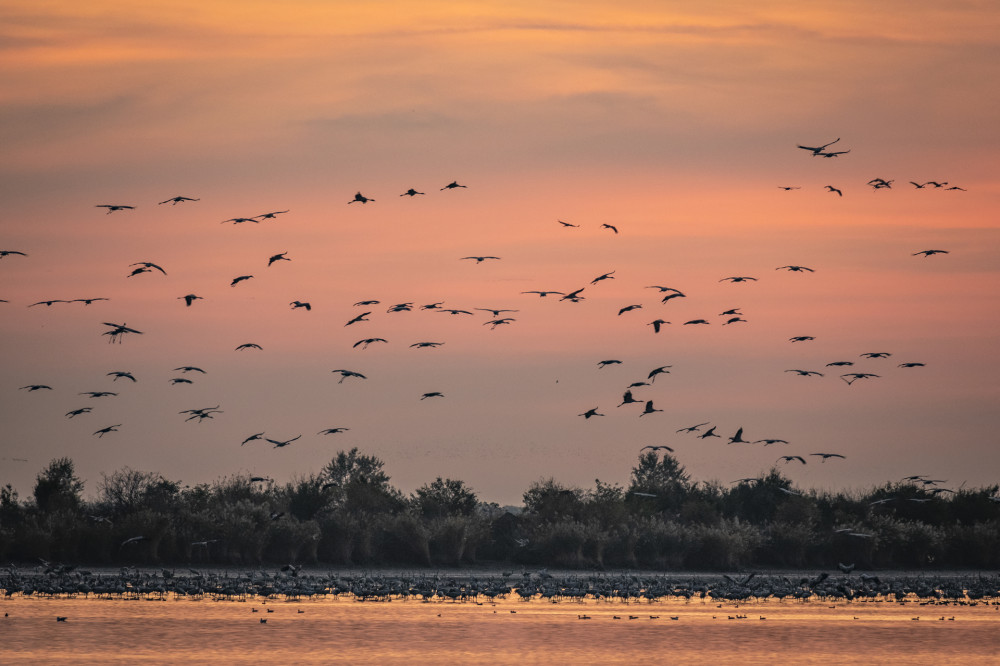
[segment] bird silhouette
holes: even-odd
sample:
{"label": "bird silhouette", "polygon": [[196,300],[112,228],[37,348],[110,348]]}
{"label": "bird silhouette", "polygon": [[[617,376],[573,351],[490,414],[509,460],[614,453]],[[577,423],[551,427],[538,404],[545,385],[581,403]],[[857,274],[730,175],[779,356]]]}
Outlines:
{"label": "bird silhouette", "polygon": [[934,249],[930,250],[925,250],[914,253],[912,256],[916,256],[921,255],[927,257],[938,254],[946,254],[950,252],[946,250]]}
{"label": "bird silhouette", "polygon": [[640,452],[648,449],[654,452],[661,450],[665,450],[673,454],[674,450],[672,447],[665,445],[648,445],[641,448]]}
{"label": "bird silhouette", "polygon": [[241,282],[250,279],[254,277],[253,275],[244,275],[236,277],[232,280],[230,286],[232,287]]}
{"label": "bird silhouette", "polygon": [[183,373],[192,372],[192,371],[197,372],[204,374],[208,374],[204,370],[198,367],[194,366],[183,366],[172,369],[175,371],[179,371]]}
{"label": "bird silhouette", "polygon": [[693,319],[695,320],[690,320],[683,323],[683,325],[707,325],[711,323],[704,319]]}
{"label": "bird silhouette", "polygon": [[241,447],[242,446],[252,441],[261,440],[264,436],[264,431],[259,433],[253,434],[244,439],[241,443]]}
{"label": "bird silhouette", "polygon": [[12,255],[28,256],[27,254],[21,251],[11,250],[0,250],[0,259],[7,256]]}
{"label": "bird silhouette", "polygon": [[92,434],[98,436],[98,438],[102,438],[104,434],[112,432],[117,432],[117,428],[123,424],[118,424],[110,426],[97,430]]}
{"label": "bird silhouette", "polygon": [[109,336],[109,343],[117,342],[121,343],[124,336],[130,333],[142,335],[142,332],[132,328],[127,327],[124,323],[119,325],[114,323],[104,322],[104,325],[111,327],[112,329],[101,334]]}
{"label": "bird silhouette", "polygon": [[372,313],[370,311],[366,311],[356,316],[343,325],[348,326],[358,322],[369,321],[366,317]]}
{"label": "bird silhouette", "polygon": [[784,269],[793,272],[801,272],[805,271],[810,272],[816,272],[812,269],[804,266],[794,265],[787,265],[779,267],[774,270],[780,270]]}
{"label": "bird silhouette", "polygon": [[199,299],[203,299],[203,297],[198,296],[194,294],[189,294],[178,298],[178,300],[184,300],[186,305],[186,306],[190,307],[194,301]]}
{"label": "bird silhouette", "polygon": [[826,144],[817,147],[813,147],[801,145],[797,145],[798,148],[810,151],[815,155],[824,151],[828,147],[840,141],[840,136],[836,139]]}
{"label": "bird silhouette", "polygon": [[344,427],[332,427],[323,430],[316,434],[338,434],[350,430],[350,428]]}
{"label": "bird silhouette", "polygon": [[311,311],[311,304],[308,302],[303,302],[297,300],[290,302],[291,309],[296,309],[303,308],[307,310],[307,311]]}
{"label": "bird silhouette", "polygon": [[579,228],[579,225],[575,224],[572,224],[561,220],[557,220],[558,223],[564,227]]}
{"label": "bird silhouette", "polygon": [[562,296],[559,300],[561,301],[568,300],[572,302],[578,302],[584,299],[580,294],[586,288],[581,288],[566,294]]}
{"label": "bird silhouette", "polygon": [[797,461],[805,465],[806,463],[805,459],[801,456],[795,455],[788,455],[786,456],[782,456],[777,459],[778,462],[782,462],[789,463],[787,462]]}
{"label": "bird silhouette", "polygon": [[417,342],[408,346],[414,348],[435,348],[440,346],[444,344],[443,342]]}
{"label": "bird silhouette", "polygon": [[679,429],[675,432],[680,433],[690,433],[699,431],[701,427],[709,424],[711,422],[706,422],[698,424],[690,426]]}
{"label": "bird silhouette", "polygon": [[669,374],[671,365],[666,365],[655,368],[649,372],[647,376],[647,380],[654,382],[656,377],[661,374]]}
{"label": "bird silhouette", "polygon": [[255,343],[244,343],[235,348],[235,350],[253,349],[262,350],[261,346]]}
{"label": "bird silhouette", "polygon": [[623,395],[622,403],[619,403],[618,408],[626,404],[639,403],[643,401],[635,399],[633,395],[631,390],[626,390]]}
{"label": "bird silhouette", "polygon": [[525,294],[538,294],[542,298],[546,297],[553,294],[560,295],[564,295],[564,292],[554,291],[547,291],[533,290],[531,291],[524,291],[520,293]]}
{"label": "bird silhouette", "polygon": [[801,376],[808,376],[812,375],[821,377],[825,375],[822,373],[815,371],[804,370],[798,369],[789,369],[784,372],[792,372],[796,373]]}
{"label": "bird silhouette", "polygon": [[597,363],[598,367],[601,369],[609,365],[621,364],[622,362],[621,360],[613,359],[606,359],[608,360],[603,360]]}
{"label": "bird silhouette", "polygon": [[343,369],[337,369],[330,372],[334,373],[338,373],[341,375],[341,379],[337,382],[342,384],[344,380],[349,377],[354,377],[362,379],[367,379],[367,377],[359,372]]}
{"label": "bird silhouette", "polygon": [[81,414],[88,413],[92,411],[93,407],[85,407],[76,409],[66,412],[65,417],[72,418]]}
{"label": "bird silhouette", "polygon": [[597,407],[590,409],[583,413],[577,416],[582,416],[586,419],[596,416],[606,416],[597,412],[598,408]]}
{"label": "bird silhouette", "polygon": [[286,252],[275,254],[269,257],[267,266],[271,266],[274,263],[278,261],[292,261],[286,257],[287,251]]}
{"label": "bird silhouette", "polygon": [[901,368],[924,367],[926,363],[918,362],[905,362],[900,364],[897,366]]}
{"label": "bird silhouette", "polygon": [[616,279],[612,276],[616,271],[611,271],[598,276],[591,281],[590,284],[593,285],[601,281],[611,279]]}
{"label": "bird silhouette", "polygon": [[605,228],[611,230],[613,233],[618,234],[619,232],[618,228],[615,226],[610,224],[604,223],[600,225],[600,228]]}
{"label": "bird silhouette", "polygon": [[494,256],[468,256],[460,259],[463,260],[470,259],[475,260],[477,264],[481,263],[487,259],[499,260],[501,258]]}
{"label": "bird silhouette", "polygon": [[721,282],[725,281],[729,281],[735,283],[750,281],[757,281],[757,278],[744,276],[731,276],[718,280]]}
{"label": "bird silhouette", "polygon": [[359,191],[354,196],[352,200],[347,203],[350,204],[358,202],[365,204],[370,201],[373,202],[376,200],[366,197]]}
{"label": "bird silhouette", "polygon": [[667,325],[672,323],[662,319],[657,319],[646,325],[652,325],[654,328],[654,333],[659,333],[663,325]]}
{"label": "bird silhouette", "polygon": [[411,188],[399,196],[408,196],[412,197],[416,195],[424,195],[425,193],[414,190],[416,189]]}
{"label": "bird silhouette", "polygon": [[722,437],[715,432],[717,426],[713,426],[699,436],[701,439],[712,437]]}
{"label": "bird silhouette", "polygon": [[639,415],[640,417],[649,414],[656,412],[661,412],[665,410],[654,408],[652,400],[647,400],[645,403],[644,411]]}
{"label": "bird silhouette", "polygon": [[192,380],[185,378],[172,378],[168,380],[172,385],[181,384],[193,384]]}
{"label": "bird silhouette", "polygon": [[131,210],[135,209],[135,206],[129,205],[117,205],[101,204],[94,207],[103,207],[107,209],[107,214],[123,210]]}
{"label": "bird silhouette", "polygon": [[831,185],[826,185],[825,188],[830,192],[836,193],[837,195],[842,197],[843,195],[842,190],[839,189]]}
{"label": "bird silhouette", "polygon": [[860,354],[861,357],[873,359],[880,358],[888,358],[893,354],[886,352],[867,352]]}
{"label": "bird silhouette", "polygon": [[49,307],[55,303],[67,303],[71,301],[69,301],[58,299],[51,299],[53,300],[40,301],[32,304],[26,307],[32,307],[40,305],[44,305]]}
{"label": "bird silhouette", "polygon": [[250,222],[257,224],[259,224],[259,220],[253,217],[249,218],[243,217],[238,217],[234,218],[231,218],[223,221],[219,224],[225,224],[231,222],[235,225]]}
{"label": "bird silhouette", "polygon": [[188,201],[198,201],[201,199],[195,198],[191,198],[183,196],[176,196],[160,202],[159,201],[159,205],[170,203],[173,205],[183,202]]}
{"label": "bird silhouette", "polygon": [[788,444],[788,440],[778,439],[762,439],[760,440],[756,440],[752,443],[762,443],[766,446],[778,443]]}
{"label": "bird silhouette", "polygon": [[96,298],[88,298],[74,299],[68,302],[81,302],[85,305],[89,305],[96,301],[111,300],[103,297],[98,297]]}
{"label": "bird silhouette", "polygon": [[139,266],[145,269],[154,269],[159,271],[166,276],[167,272],[161,267],[155,263],[146,261],[136,262],[129,265],[132,266]]}
{"label": "bird silhouette", "polygon": [[642,308],[642,304],[635,304],[626,306],[620,308],[618,312],[618,316],[626,312],[627,312]]}
{"label": "bird silhouette", "polygon": [[741,426],[732,437],[729,438],[729,444],[740,443],[750,443],[742,437],[743,433],[743,429]]}
{"label": "bird silhouette", "polygon": [[268,438],[265,438],[267,442],[274,444],[274,448],[281,448],[287,446],[293,442],[301,438],[301,435],[295,437],[288,440],[276,440]]}
{"label": "bird silhouette", "polygon": [[466,188],[468,186],[458,184],[457,181],[453,181],[445,186],[439,189],[442,191],[448,189],[462,188]]}
{"label": "bird silhouette", "polygon": [[366,339],[360,340],[352,345],[353,348],[360,346],[365,349],[371,344],[377,342],[387,343],[387,340],[383,338],[368,338]]}
{"label": "bird silhouette", "polygon": [[795,336],[788,339],[792,342],[810,341],[815,340],[815,336]]}
{"label": "bird silhouette", "polygon": [[290,210],[284,210],[282,211],[273,211],[255,216],[253,217],[260,220],[269,219],[276,219],[276,215],[284,214],[290,212]]}
{"label": "bird silhouette", "polygon": [[53,390],[51,386],[38,384],[32,384],[26,386],[20,387],[19,391],[20,390],[27,390],[28,392],[32,392],[40,390]]}
{"label": "bird silhouette", "polygon": [[849,385],[860,379],[877,378],[881,376],[873,373],[846,373],[839,376]]}
{"label": "bird silhouette", "polygon": [[844,455],[832,453],[812,453],[808,455],[823,457],[821,462],[825,463],[828,459],[832,458],[836,458],[845,459]]}
{"label": "bird silhouette", "polygon": [[107,373],[106,372],[106,376],[114,376],[113,382],[123,378],[131,380],[133,382],[137,382],[137,381],[133,374],[129,372],[125,371],[115,371]]}

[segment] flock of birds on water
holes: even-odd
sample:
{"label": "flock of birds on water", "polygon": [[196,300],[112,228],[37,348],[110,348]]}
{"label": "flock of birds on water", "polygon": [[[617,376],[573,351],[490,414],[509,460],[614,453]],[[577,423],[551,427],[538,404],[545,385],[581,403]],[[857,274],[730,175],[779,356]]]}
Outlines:
{"label": "flock of birds on water", "polygon": [[[782,370],[805,381],[831,376],[849,385],[878,379],[888,372],[910,372],[925,365],[917,359],[896,359],[892,351],[863,349],[829,361],[820,367],[789,367]],[[516,324],[520,307],[446,307],[443,301],[426,302],[408,301],[393,303],[371,298],[354,301],[350,315],[344,317],[344,327],[371,327],[378,308],[389,314],[420,311],[464,319],[487,315],[481,325],[492,330]],[[640,395],[661,376],[671,373],[672,365],[658,365],[625,387],[620,402],[611,409],[635,410],[641,419],[664,411],[649,398]],[[789,445],[787,440],[774,436],[748,436],[741,427],[719,432],[723,425],[704,422],[677,429],[676,433],[707,440],[717,438],[731,445]],[[750,321],[741,307],[731,307],[709,316],[674,322],[660,316],[644,323],[654,336],[662,334],[668,327],[739,326]],[[579,303],[617,276],[615,269],[595,276],[586,284],[568,290],[532,289],[510,295],[522,298],[532,297],[555,302]],[[139,260],[125,267],[123,278],[135,281],[168,275],[168,270],[155,261]],[[100,335],[110,343],[122,343],[128,338],[146,333],[128,322],[105,321]],[[777,456],[775,463],[804,465],[814,459],[822,463],[846,458],[842,453],[822,451]],[[46,299],[27,304],[28,308],[64,307],[75,304],[98,307],[109,296],[66,299]],[[665,308],[688,295],[674,285],[653,284],[646,286]],[[290,437],[257,432],[238,442],[242,446],[262,440],[277,449],[287,447],[300,439],[302,434]],[[199,423],[225,413],[221,404],[189,408],[178,413],[182,419]],[[171,385],[191,384],[208,371],[195,365],[179,365],[168,380]],[[275,221],[292,210],[275,210],[249,217],[231,217],[220,224],[243,225]],[[359,352],[390,344],[386,337],[364,332],[351,347]],[[839,139],[819,146],[797,146],[817,157],[828,159],[847,155],[851,150],[829,150]],[[357,367],[331,369],[339,382],[367,380],[359,355]],[[264,270],[278,270],[274,266],[295,260],[288,250],[261,257]],[[105,373],[116,385],[138,383],[139,377],[129,370],[115,369]],[[647,302],[624,303],[616,311],[616,317],[636,317],[640,311],[651,309]],[[772,269],[805,278],[820,269],[797,264],[786,264]],[[719,283],[750,285],[764,279],[754,275],[720,276]],[[406,344],[414,350],[434,350],[447,344],[445,340],[417,340]],[[942,181],[910,182],[917,189],[965,190]],[[483,254],[455,258],[476,265],[503,261],[500,256]],[[578,416],[588,420],[608,416],[608,407],[584,407]],[[118,396],[118,390],[92,390],[77,393],[93,401]],[[72,407],[63,414],[69,420],[96,412],[93,404]],[[245,289],[245,283],[258,278],[250,272],[233,276],[228,283],[231,289]],[[91,431],[93,438],[103,438],[119,432],[123,423],[113,423]],[[97,204],[109,214],[135,211],[136,204]],[[160,201],[158,205],[194,205],[200,198],[176,196]],[[263,345],[248,340],[232,347],[238,353],[263,352]],[[192,292],[175,297],[187,308],[195,308],[204,297]],[[28,258],[31,253],[22,250],[0,249],[0,257],[6,265],[12,257]],[[49,383],[31,383],[18,388],[29,393],[56,391]],[[948,254],[948,250],[932,248],[908,252],[922,259]],[[318,429],[317,436],[338,435],[352,428],[339,424]],[[314,304],[307,300],[295,299],[288,304],[289,309],[311,312]],[[866,184],[876,190],[891,189],[894,181],[876,177]],[[377,200],[358,191],[346,204],[373,204]],[[816,339],[814,335],[796,335],[787,339],[790,345],[806,345]],[[447,391],[427,389],[418,400],[445,399]],[[598,370],[623,364],[622,359],[608,358],[594,362]],[[670,445],[643,446],[642,451],[675,451]],[[438,189],[443,192],[467,187],[454,181]],[[409,188],[398,197],[425,196],[424,192]],[[619,226],[605,223],[599,226],[613,234],[619,234]],[[567,230],[581,226],[557,219],[558,227]],[[827,184],[827,189],[843,197],[843,189]],[[778,186],[787,191],[802,189],[798,186]]]}
{"label": "flock of birds on water", "polygon": [[[273,571],[257,570],[244,571],[149,569],[123,567],[117,571],[92,572],[80,567],[46,562],[31,569],[9,565],[0,574],[0,586],[5,598],[19,597],[125,599],[210,598],[217,601],[349,599],[372,602],[404,601],[489,603],[504,599],[566,603],[589,600],[653,607],[657,602],[698,601],[719,605],[774,601],[804,601],[915,604],[920,606],[989,605],[1000,611],[1000,576],[985,574],[945,575],[883,575],[854,574],[850,566],[840,565],[840,574],[761,574],[757,573],[690,575],[625,572],[575,573],[549,573],[548,569],[451,575],[440,573],[310,572],[291,563]],[[67,616],[57,616],[57,621],[64,622]]]}

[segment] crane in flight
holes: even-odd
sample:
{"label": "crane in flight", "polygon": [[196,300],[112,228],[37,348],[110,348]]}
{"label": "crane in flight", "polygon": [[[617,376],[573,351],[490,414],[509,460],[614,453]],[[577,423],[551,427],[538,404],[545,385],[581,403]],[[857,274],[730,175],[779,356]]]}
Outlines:
{"label": "crane in flight", "polygon": [[466,188],[468,186],[458,184],[457,181],[452,181],[452,182],[441,188],[440,187],[440,191],[448,189],[462,188]]}
{"label": "crane in flight", "polygon": [[[166,271],[160,266],[152,262],[145,261],[141,261],[130,264],[130,266],[138,266],[143,270],[140,272],[146,272],[152,269],[159,270],[162,274],[167,275]],[[132,273],[133,275],[140,271],[138,269]]]}
{"label": "crane in flight", "polygon": [[203,299],[203,297],[198,296],[194,294],[189,294],[178,298],[178,300],[184,300],[186,305],[186,306],[190,307],[195,300]]}
{"label": "crane in flight", "polygon": [[938,254],[946,254],[950,252],[946,250],[934,249],[929,250],[925,250],[914,253],[912,256],[916,256],[921,255],[927,257]]}
{"label": "crane in flight", "polygon": [[731,276],[719,280],[720,282],[729,281],[735,283],[750,281],[757,281],[757,278],[745,276]]}
{"label": "crane in flight", "polygon": [[672,447],[665,445],[648,445],[641,448],[640,451],[641,452],[648,449],[654,452],[661,450],[665,450],[673,454],[674,450]]}
{"label": "crane in flight", "polygon": [[241,447],[242,446],[252,441],[261,440],[264,436],[264,431],[259,433],[253,434],[244,439],[241,443]]}
{"label": "crane in flight", "polygon": [[281,448],[287,446],[301,437],[301,435],[295,437],[288,440],[276,440],[268,438],[265,438],[267,442],[274,444],[274,448]]}
{"label": "crane in flight", "polygon": [[124,336],[130,333],[142,335],[142,332],[132,328],[127,327],[125,323],[119,325],[114,323],[104,322],[104,326],[110,326],[112,330],[106,331],[101,335],[109,335],[109,343],[117,342],[121,343]]}
{"label": "crane in flight", "polygon": [[25,253],[20,251],[12,250],[0,250],[0,259],[9,255],[29,256]]}
{"label": "crane in flight", "polygon": [[814,269],[809,268],[804,266],[794,265],[788,265],[776,268],[775,270],[780,270],[784,269],[793,272],[801,272],[805,271],[810,272],[815,272]]}
{"label": "crane in flight", "polygon": [[331,371],[333,373],[338,373],[341,375],[341,379],[337,382],[342,384],[344,380],[349,377],[354,377],[362,379],[367,379],[366,376],[358,372],[345,369],[336,369]]}
{"label": "crane in flight", "polygon": [[828,459],[832,458],[836,458],[845,459],[844,455],[832,453],[812,453],[808,455],[823,457],[821,462],[825,463]]}
{"label": "crane in flight", "polygon": [[557,223],[563,226],[563,227],[574,228],[579,228],[579,225],[575,224],[572,224],[561,220],[557,220]]}
{"label": "crane in flight", "polygon": [[197,198],[193,198],[182,196],[176,196],[160,202],[159,201],[159,205],[170,203],[171,205],[175,205],[182,202],[189,201],[197,201],[201,200]]}
{"label": "crane in flight", "polygon": [[444,344],[443,342],[417,342],[408,346],[414,348],[435,348],[440,346]]}
{"label": "crane in flight", "polygon": [[250,349],[262,350],[261,346],[255,343],[244,343],[235,348],[236,351]]}
{"label": "crane in flight", "polygon": [[117,425],[108,426],[104,428],[97,430],[92,434],[98,436],[98,438],[102,438],[104,434],[112,432],[118,432],[117,428],[123,424],[115,424]]}
{"label": "crane in flight", "polygon": [[652,325],[654,328],[654,333],[659,333],[663,325],[671,324],[672,323],[661,318],[648,323],[647,325]]}
{"label": "crane in flight", "polygon": [[610,224],[604,223],[600,225],[600,228],[605,228],[611,230],[614,234],[618,234],[619,232],[618,228],[615,226]]}
{"label": "crane in flight", "polygon": [[843,195],[842,190],[839,189],[831,185],[826,185],[825,188],[830,192],[835,193],[842,197]]}
{"label": "crane in flight", "polygon": [[376,201],[374,199],[363,196],[359,190],[354,196],[352,200],[347,203],[350,204],[358,202],[365,204],[370,201],[372,202]]}
{"label": "crane in flight", "polygon": [[261,220],[268,219],[276,219],[276,215],[283,214],[290,212],[290,210],[284,210],[282,211],[274,211],[259,215],[253,217]]}
{"label": "crane in flight", "polygon": [[840,137],[839,137],[833,141],[817,147],[813,147],[801,145],[797,145],[798,148],[810,151],[812,152],[814,156],[824,151],[828,147],[840,141]]}
{"label": "crane in flight", "polygon": [[810,341],[815,340],[815,336],[795,336],[788,339],[792,342]]}
{"label": "crane in flight", "polygon": [[849,386],[855,381],[859,379],[877,378],[881,376],[873,373],[848,373],[840,375],[840,376]]}
{"label": "crane in flight", "polygon": [[466,257],[462,257],[461,260],[465,260],[470,259],[475,260],[478,265],[487,259],[499,260],[501,258],[494,256],[468,256]]}
{"label": "crane in flight", "polygon": [[230,286],[233,287],[237,284],[246,280],[248,280],[254,277],[253,275],[243,275],[237,277],[232,280]]}
{"label": "crane in flight", "polygon": [[318,432],[317,434],[336,434],[348,431],[351,428],[343,427],[331,427]]}
{"label": "crane in flight", "polygon": [[649,414],[656,412],[662,412],[665,410],[661,409],[654,408],[652,399],[645,402],[644,411],[638,415],[641,416]]}
{"label": "crane in flight", "polygon": [[807,464],[805,460],[802,456],[794,455],[785,455],[787,456],[782,456],[777,459],[777,462],[782,462],[789,463],[787,462],[797,461],[804,465]]}
{"label": "crane in flight", "polygon": [[586,419],[596,416],[606,416],[597,412],[598,408],[596,407],[588,410],[582,413],[577,416],[582,416]]}
{"label": "crane in flight", "polygon": [[369,338],[367,339],[360,340],[352,345],[352,348],[356,348],[360,345],[362,349],[366,349],[371,344],[377,342],[387,343],[387,340],[383,338]]}
{"label": "crane in flight", "polygon": [[278,261],[292,261],[286,257],[287,251],[286,252],[275,254],[269,257],[267,266],[271,266],[274,263]]}
{"label": "crane in flight", "polygon": [[66,413],[65,416],[69,418],[73,418],[81,414],[88,413],[92,412],[93,408],[91,407],[84,407],[82,408],[75,409]]}
{"label": "crane in flight", "polygon": [[208,374],[204,370],[198,367],[194,366],[181,366],[172,370],[179,371],[185,373],[193,371],[198,372],[204,374]]}
{"label": "crane in flight", "polygon": [[699,431],[701,427],[709,424],[711,422],[704,422],[696,425],[683,428],[677,430],[676,433],[691,433]]}
{"label": "crane in flight", "polygon": [[412,197],[416,195],[423,195],[426,193],[420,192],[412,188],[410,188],[405,192],[398,196],[408,196]]}
{"label": "crane in flight", "polygon": [[113,382],[123,378],[131,380],[133,382],[138,382],[134,376],[131,372],[125,371],[113,371],[105,374],[108,376],[114,376]]}
{"label": "crane in flight", "polygon": [[308,302],[303,302],[297,300],[290,302],[291,309],[296,309],[303,308],[307,310],[307,311],[311,311],[311,304]]}
{"label": "crane in flight", "polygon": [[789,369],[784,372],[792,372],[796,373],[800,376],[811,376],[811,375],[823,377],[823,373],[815,371],[804,370],[798,369]]}
{"label": "crane in flight", "polygon": [[103,207],[107,209],[107,215],[117,211],[126,210],[134,210],[136,206],[128,205],[117,205],[101,204],[94,207]]}

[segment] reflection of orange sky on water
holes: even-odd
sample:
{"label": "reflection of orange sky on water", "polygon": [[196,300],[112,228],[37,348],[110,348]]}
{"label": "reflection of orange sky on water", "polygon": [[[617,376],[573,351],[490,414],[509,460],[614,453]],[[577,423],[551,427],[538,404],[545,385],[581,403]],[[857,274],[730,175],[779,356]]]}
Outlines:
{"label": "reflection of orange sky on water", "polygon": [[[765,602],[717,605],[714,601],[638,603],[513,601],[469,603],[403,601],[358,603],[349,598],[258,603],[187,601],[172,603],[108,600],[33,600],[18,598],[1,604],[17,627],[5,643],[6,653],[15,659],[48,662],[62,659],[107,661],[114,654],[128,655],[128,659],[223,661],[230,663],[258,663],[263,657],[302,663],[439,663],[522,663],[528,662],[634,663],[637,654],[670,654],[670,661],[687,663],[703,659],[706,652],[725,663],[771,663],[777,657],[787,660],[791,650],[812,659],[838,663],[961,663],[992,656],[997,613],[987,605],[927,607],[890,603]],[[69,617],[56,627],[51,617],[57,614]]]}
{"label": "reflection of orange sky on water", "polygon": [[[888,3],[807,10],[787,3],[658,8],[606,3],[349,5],[345,3],[153,3],[139,7],[99,1],[82,6],[47,3],[4,10],[5,57],[0,65],[1,196],[0,247],[29,253],[0,259],[1,332],[8,372],[0,414],[7,428],[0,457],[31,458],[8,478],[24,493],[48,458],[73,456],[93,492],[99,475],[126,464],[195,483],[249,468],[281,479],[320,468],[339,449],[355,446],[384,458],[392,478],[407,492],[438,475],[464,478],[486,498],[514,502],[533,479],[625,481],[638,447],[667,437],[696,478],[728,480],[758,473],[787,451],[744,450],[679,439],[675,429],[709,419],[726,431],[788,438],[800,453],[832,449],[849,455],[846,463],[789,471],[802,486],[859,487],[923,471],[972,485],[994,482],[1000,462],[995,449],[997,262],[994,90],[997,11],[989,4]],[[126,365],[144,376],[86,422],[61,416]],[[642,395],[668,411],[641,418],[614,407],[626,386],[664,363],[675,368]],[[451,316],[427,311],[387,314],[389,303],[518,309],[516,323],[489,331],[486,313]],[[305,435],[295,450],[233,449],[229,444],[259,430]],[[847,387],[825,364],[850,358],[880,379]],[[175,412],[202,404],[225,404],[224,420],[186,425]],[[125,322],[145,332],[114,346],[102,345],[102,321]],[[191,362],[211,371],[190,387],[169,387],[170,369]],[[582,287],[587,300],[573,304],[521,294],[534,289],[569,291]],[[794,147],[836,139],[847,155],[824,160]],[[367,323],[344,327],[364,298],[383,301]],[[109,296],[93,305],[24,306],[40,299]],[[330,368],[360,369],[370,380],[337,385]],[[938,179],[964,186],[967,192],[915,188],[907,182]],[[222,220],[287,209],[278,219],[234,226]],[[169,272],[125,277],[134,261],[155,261]],[[345,438],[307,437],[342,420],[353,428]],[[689,295],[661,305],[653,284],[677,287]],[[749,321],[723,327],[718,313],[736,306]],[[366,336],[386,337],[392,344],[361,351],[350,346]],[[43,381],[59,389],[52,395],[27,394],[16,387]],[[795,367],[827,371],[822,383],[784,373]],[[121,437],[90,438],[91,431],[123,422]],[[447,342],[440,350],[412,350],[406,345],[428,338]],[[864,183],[873,177],[894,178],[893,189],[874,191]],[[429,389],[446,392],[437,404],[410,400]],[[883,364],[857,359],[872,350],[895,354]],[[597,404],[609,416],[585,421],[576,415]],[[729,274],[759,277],[755,284],[719,283]],[[173,206],[156,203],[178,194],[202,199]],[[788,263],[814,267],[815,274],[774,270]],[[619,357],[624,366],[597,371],[597,360]],[[267,257],[286,250],[292,260],[267,268]],[[138,205],[106,216],[98,203]],[[672,323],[656,336],[647,323],[660,316]],[[313,312],[288,311],[292,300],[312,301]],[[189,292],[205,297],[187,309],[177,298]],[[263,345],[263,353],[232,351],[246,341]],[[912,257],[927,248],[949,249],[948,256]],[[928,363],[911,372],[895,367],[904,360]],[[346,205],[357,190],[376,201]],[[614,269],[614,279],[590,286],[592,278]],[[815,335],[813,343],[789,344],[793,335]],[[681,324],[698,317],[714,322],[709,328]],[[245,273],[255,278],[232,288],[229,280]],[[468,255],[503,257],[476,265]],[[469,188],[439,191],[454,179]],[[399,197],[410,186],[427,195]]]}

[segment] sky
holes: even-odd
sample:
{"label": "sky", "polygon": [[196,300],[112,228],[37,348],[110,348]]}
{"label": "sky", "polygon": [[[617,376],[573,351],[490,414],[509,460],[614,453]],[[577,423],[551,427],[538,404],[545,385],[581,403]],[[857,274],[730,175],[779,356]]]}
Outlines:
{"label": "sky", "polygon": [[[862,490],[912,474],[932,475],[956,489],[1000,482],[1000,237],[996,154],[1000,138],[1000,11],[993,2],[836,2],[814,7],[795,2],[368,2],[292,0],[288,2],[0,2],[0,250],[25,252],[0,256],[0,480],[29,496],[37,473],[53,458],[69,456],[92,496],[103,475],[127,466],[193,485],[244,472],[287,482],[318,471],[341,449],[381,457],[394,485],[408,493],[438,477],[462,479],[485,500],[515,505],[531,483],[552,477],[565,485],[626,484],[642,446],[668,445],[695,480],[726,483],[779,467],[799,488]],[[662,365],[671,370],[632,390],[638,404],[619,405],[628,386]],[[142,331],[109,345],[106,322]],[[522,293],[583,290],[578,303]],[[491,313],[476,308],[514,310],[511,323],[490,327]],[[184,410],[218,406],[213,418],[188,421]],[[805,150],[835,141],[828,159]],[[664,303],[656,284],[685,294]],[[130,276],[138,261],[164,268]],[[109,299],[36,306],[39,300]],[[243,439],[258,432],[287,446]],[[783,455],[802,455],[808,464],[778,462]],[[876,374],[848,384],[843,372]],[[255,222],[225,221],[287,211]],[[819,451],[846,456],[820,463]],[[734,307],[744,320],[724,325]],[[366,375],[340,379],[339,368]],[[698,437],[714,425],[720,438]],[[137,382],[107,375],[129,371]]]}

